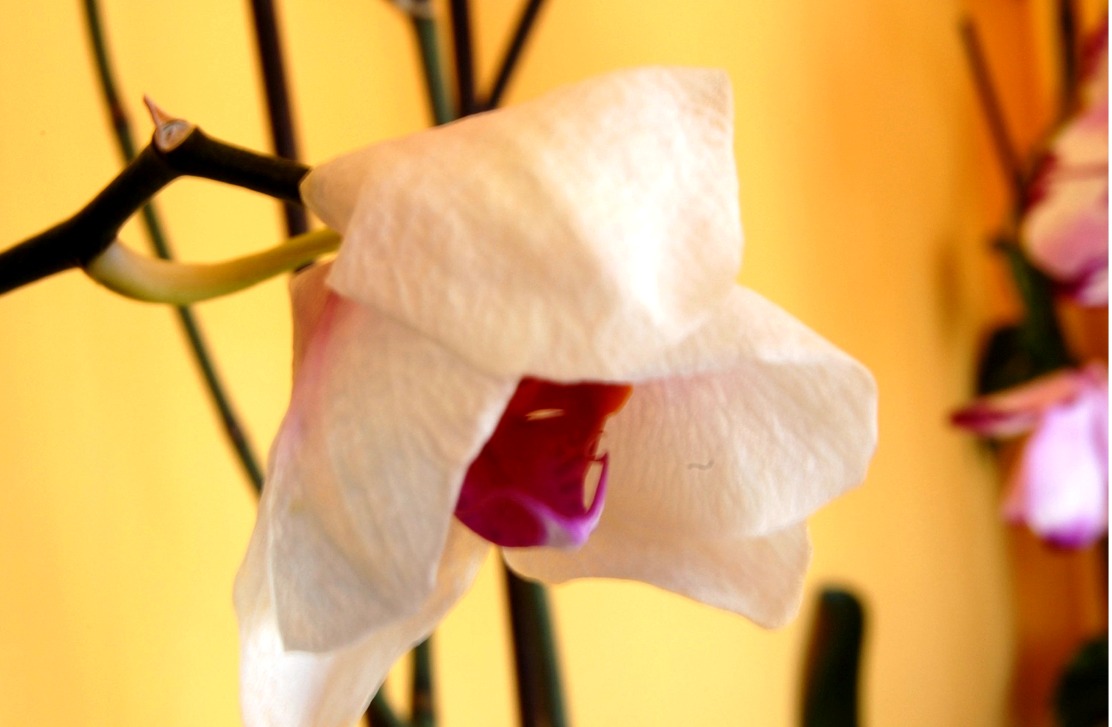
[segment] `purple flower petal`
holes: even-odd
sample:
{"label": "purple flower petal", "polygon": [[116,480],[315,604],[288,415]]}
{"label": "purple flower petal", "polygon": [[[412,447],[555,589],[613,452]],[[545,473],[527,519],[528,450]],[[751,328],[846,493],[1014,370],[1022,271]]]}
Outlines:
{"label": "purple flower petal", "polygon": [[1108,167],[1107,29],[1087,52],[1087,79],[1082,92],[1082,105],[1079,111],[1059,132],[1045,151],[1030,189],[1023,225],[1024,245],[1033,262],[1058,283],[1060,293],[1082,305],[1095,306],[1107,304],[1108,227]]}
{"label": "purple flower petal", "polygon": [[956,426],[983,435],[995,437],[1011,437],[1031,431],[1039,425],[1045,412],[1074,400],[1085,392],[1095,387],[1107,390],[1107,375],[1101,365],[1091,365],[1084,368],[1062,370],[1035,379],[1016,387],[977,399],[951,414],[951,423]]}
{"label": "purple flower petal", "polygon": [[1082,547],[1095,541],[1107,531],[1108,513],[1107,388],[1093,387],[1071,401],[1046,412],[1038,427],[1027,441],[1011,482],[1009,494],[1004,506],[1005,516],[1013,522],[1023,522],[1047,542],[1062,547]]}

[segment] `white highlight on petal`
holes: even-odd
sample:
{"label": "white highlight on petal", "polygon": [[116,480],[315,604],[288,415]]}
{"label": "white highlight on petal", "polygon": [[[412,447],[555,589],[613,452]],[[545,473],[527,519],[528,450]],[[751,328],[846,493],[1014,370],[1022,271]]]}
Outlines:
{"label": "white highlight on petal", "polygon": [[329,282],[340,293],[374,307],[434,338],[483,370],[501,374],[528,374],[553,380],[620,380],[697,327],[731,286],[740,263],[741,237],[732,141],[732,101],[727,77],[719,70],[650,68],[614,73],[557,90],[530,103],[469,118],[427,132],[369,147],[318,167],[303,181],[302,194],[315,213],[346,236]]}
{"label": "white highlight on petal", "polygon": [[537,409],[526,414],[525,419],[529,421],[537,421],[555,418],[565,415],[565,411],[561,409]]}

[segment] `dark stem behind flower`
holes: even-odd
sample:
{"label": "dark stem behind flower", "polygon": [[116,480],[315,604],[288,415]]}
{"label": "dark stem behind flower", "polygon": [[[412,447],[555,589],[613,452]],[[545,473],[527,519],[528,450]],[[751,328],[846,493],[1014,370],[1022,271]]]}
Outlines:
{"label": "dark stem behind flower", "polygon": [[1075,363],[1066,343],[1055,307],[1053,282],[1030,262],[1020,246],[1013,241],[1003,240],[997,243],[996,248],[1006,257],[1012,272],[1012,276],[1024,305],[1026,315],[1019,328],[1023,338],[1023,343],[1035,367],[1034,375],[1040,375]]}
{"label": "dark stem behind flower", "polygon": [[565,727],[568,723],[562,696],[562,688],[556,653],[556,647],[545,588],[540,584],[520,578],[508,568],[504,568],[506,591],[511,613],[511,629],[517,675],[520,723],[523,727]]}
{"label": "dark stem behind flower", "polygon": [[372,700],[370,704],[366,715],[368,723],[370,727],[409,727],[406,722],[399,718],[390,706],[381,690]]}
{"label": "dark stem behind flower", "polygon": [[472,48],[472,39],[469,0],[451,0],[450,5],[457,88],[458,116],[466,116],[476,112],[476,103],[474,81],[474,56]]}
{"label": "dark stem behind flower", "polygon": [[804,668],[801,726],[806,727],[855,727],[858,723],[859,680],[861,653],[865,628],[864,608],[859,599],[850,591],[825,587],[820,596]]}
{"label": "dark stem behind flower", "polygon": [[544,0],[527,0],[527,4],[523,10],[509,44],[499,65],[497,74],[491,91],[487,99],[479,106],[483,109],[493,109],[499,105],[513,75],[517,68],[520,57],[537,19],[543,4]]}
{"label": "dark stem behind flower", "polygon": [[411,720],[413,727],[435,727],[435,696],[433,688],[432,653],[431,644],[432,636],[414,647],[412,652],[413,664],[413,678],[411,692]]}
{"label": "dark stem behind flower", "polygon": [[444,78],[442,62],[437,34],[437,24],[434,18],[415,14],[411,18],[420,53],[430,108],[434,123],[438,125],[450,122],[455,118],[455,113]]}
{"label": "dark stem behind flower", "polygon": [[973,23],[967,18],[961,22],[960,32],[982,110],[990,132],[996,154],[1002,170],[1011,188],[1013,197],[1012,205],[1016,210],[1023,204],[1025,197],[1025,181],[1024,166],[1010,135],[1000,99],[991,75],[981,41]]}
{"label": "dark stem behind flower", "polygon": [[1059,38],[1060,104],[1060,119],[1064,120],[1075,108],[1080,70],[1080,56],[1078,39],[1077,14],[1074,0],[1058,0],[1057,27]]}
{"label": "dark stem behind flower", "polygon": [[[267,114],[274,149],[277,155],[286,159],[297,160],[299,156],[289,92],[277,16],[272,0],[251,0],[254,32],[267,103]],[[287,202],[283,207],[286,229],[290,238],[303,233],[309,228],[304,208],[297,204]]]}

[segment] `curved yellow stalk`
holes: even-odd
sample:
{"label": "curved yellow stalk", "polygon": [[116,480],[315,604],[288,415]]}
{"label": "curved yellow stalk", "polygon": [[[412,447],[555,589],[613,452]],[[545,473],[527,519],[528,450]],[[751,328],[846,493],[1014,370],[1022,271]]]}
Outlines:
{"label": "curved yellow stalk", "polygon": [[127,297],[145,301],[186,305],[238,291],[281,273],[296,268],[337,249],[341,239],[338,233],[325,229],[298,235],[275,247],[252,255],[217,263],[195,264],[177,262],[148,257],[130,249],[117,239],[100,255],[85,267],[85,272],[100,284]]}

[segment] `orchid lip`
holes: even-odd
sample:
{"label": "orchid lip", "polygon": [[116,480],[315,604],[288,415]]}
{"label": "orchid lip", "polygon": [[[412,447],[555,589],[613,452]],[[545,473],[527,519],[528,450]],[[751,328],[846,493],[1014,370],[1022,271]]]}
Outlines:
{"label": "orchid lip", "polygon": [[599,522],[605,497],[609,457],[598,451],[605,420],[623,406],[629,395],[630,386],[598,383],[559,384],[538,379],[523,378],[489,441],[467,471],[455,510],[456,517],[480,536],[501,547],[547,546],[573,548],[584,544]]}
{"label": "orchid lip", "polygon": [[[564,516],[540,499],[518,492],[496,493],[470,503],[466,509],[457,508],[456,515],[459,520],[491,542],[502,547],[532,547],[540,545],[569,549],[575,549],[585,544],[600,520],[604,504],[608,467],[608,455],[603,454],[594,461],[600,464],[602,470],[589,507],[581,516],[573,517]],[[500,513],[499,524],[490,524],[490,513]]]}

